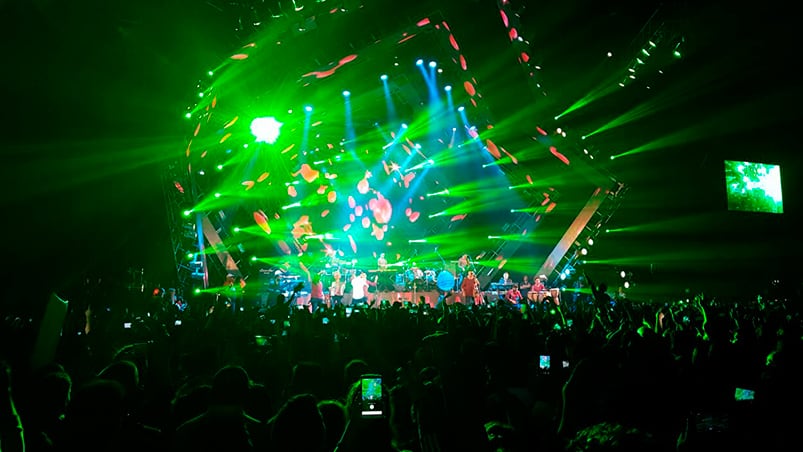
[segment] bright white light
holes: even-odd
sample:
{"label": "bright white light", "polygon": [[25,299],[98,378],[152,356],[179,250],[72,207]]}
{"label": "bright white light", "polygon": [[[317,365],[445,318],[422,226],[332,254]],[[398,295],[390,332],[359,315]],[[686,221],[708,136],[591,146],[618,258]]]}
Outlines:
{"label": "bright white light", "polygon": [[621,278],[625,278],[626,277],[626,273],[623,269],[620,273]]}
{"label": "bright white light", "polygon": [[312,107],[308,105],[309,106],[305,106],[304,109],[307,112],[312,112]]}
{"label": "bright white light", "polygon": [[385,74],[382,74],[380,77],[380,78],[382,81],[386,81],[388,78],[389,77]]}
{"label": "bright white light", "polygon": [[255,119],[251,122],[250,129],[251,133],[255,136],[257,142],[263,142],[271,144],[275,143],[280,133],[280,129],[283,124],[275,119],[274,117],[260,117]]}
{"label": "bright white light", "polygon": [[415,64],[418,66],[422,66],[424,63],[423,59],[418,59]]}
{"label": "bright white light", "polygon": [[460,112],[464,111],[465,108],[463,106],[459,106],[457,110]]}
{"label": "bright white light", "polygon": [[451,85],[446,85],[444,88],[445,92],[446,90],[447,92],[452,90],[452,89]]}
{"label": "bright white light", "polygon": [[437,65],[438,64],[434,61],[430,61],[429,63],[429,67],[431,68],[435,68]]}
{"label": "bright white light", "polygon": [[347,90],[344,90],[343,93],[342,93],[344,97],[349,97],[351,93]]}

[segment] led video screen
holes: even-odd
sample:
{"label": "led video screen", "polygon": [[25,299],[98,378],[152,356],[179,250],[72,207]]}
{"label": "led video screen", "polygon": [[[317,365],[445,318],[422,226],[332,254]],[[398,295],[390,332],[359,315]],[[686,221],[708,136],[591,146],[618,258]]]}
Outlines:
{"label": "led video screen", "polygon": [[725,170],[725,178],[728,210],[739,211],[779,214],[783,213],[783,203],[781,170],[780,165],[751,162],[726,160],[724,164]]}

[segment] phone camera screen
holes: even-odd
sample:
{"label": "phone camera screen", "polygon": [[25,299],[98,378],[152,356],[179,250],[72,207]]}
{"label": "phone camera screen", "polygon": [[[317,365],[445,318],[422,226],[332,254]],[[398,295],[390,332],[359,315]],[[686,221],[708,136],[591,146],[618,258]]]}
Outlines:
{"label": "phone camera screen", "polygon": [[379,417],[383,415],[382,404],[382,381],[381,377],[375,376],[361,378],[361,389],[362,405],[361,413],[363,417]]}
{"label": "phone camera screen", "polygon": [[734,396],[736,401],[745,401],[754,400],[755,396],[754,390],[747,389],[741,388],[736,388]]}
{"label": "phone camera screen", "polygon": [[550,356],[548,355],[540,355],[539,362],[539,368],[542,370],[549,370],[550,368]]}

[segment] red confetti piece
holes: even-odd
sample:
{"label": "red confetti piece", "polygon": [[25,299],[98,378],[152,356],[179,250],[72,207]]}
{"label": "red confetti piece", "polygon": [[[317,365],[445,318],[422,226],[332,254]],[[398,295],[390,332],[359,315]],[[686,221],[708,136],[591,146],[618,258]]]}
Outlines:
{"label": "red confetti piece", "polygon": [[231,127],[232,125],[236,123],[239,118],[239,116],[236,116],[222,127],[225,129]]}
{"label": "red confetti piece", "polygon": [[364,215],[363,214],[363,206],[359,205],[358,204],[355,208],[355,215],[360,216]]}
{"label": "red confetti piece", "polygon": [[455,215],[451,218],[451,222],[459,221],[465,219],[466,215],[467,214],[458,214],[460,215]]}
{"label": "red confetti piece", "polygon": [[357,185],[357,189],[359,193],[364,194],[368,193],[370,187],[369,183],[367,179],[362,179]]}
{"label": "red confetti piece", "polygon": [[337,193],[334,191],[330,191],[327,195],[327,199],[329,203],[335,203],[337,198]]}
{"label": "red confetti piece", "polygon": [[492,140],[488,139],[486,141],[486,148],[491,155],[498,159],[502,156],[497,146]]}
{"label": "red confetti piece", "polygon": [[551,202],[547,207],[545,210],[545,213],[549,213],[550,212],[555,208],[557,204],[555,202]]}
{"label": "red confetti piece", "polygon": [[506,27],[504,28],[508,28],[509,24],[509,20],[504,10],[500,10],[500,12],[504,26]]}
{"label": "red confetti piece", "polygon": [[363,227],[364,228],[368,228],[371,224],[370,219],[367,217],[363,217],[361,223]]}
{"label": "red confetti piece", "polygon": [[321,217],[325,217],[331,212],[327,209],[325,210],[321,213]]}
{"label": "red confetti piece", "polygon": [[420,212],[413,212],[409,217],[409,221],[412,223],[416,221],[420,216]]}
{"label": "red confetti piece", "polygon": [[526,175],[526,179],[531,186],[533,183],[532,177],[528,174]]}
{"label": "red confetti piece", "polygon": [[385,224],[389,223],[392,217],[393,208],[390,201],[380,194],[377,194],[377,198],[371,199],[369,202],[369,209],[372,211],[374,219],[377,224]]}
{"label": "red confetti piece", "polygon": [[378,225],[373,225],[373,229],[371,235],[377,238],[375,239],[380,241],[384,239],[385,230],[384,229],[377,226]]}
{"label": "red confetti piece", "polygon": [[425,26],[431,23],[429,18],[423,18],[416,23],[416,26],[421,27]]}
{"label": "red confetti piece", "polygon": [[465,91],[470,95],[468,96],[473,96],[476,94],[476,90],[474,86],[471,82],[472,81],[465,81],[464,83],[464,87]]}
{"label": "red confetti piece", "polygon": [[230,58],[234,60],[243,60],[248,58],[248,54],[243,53],[239,53],[231,56]]}
{"label": "red confetti piece", "polygon": [[289,255],[291,254],[291,250],[290,248],[285,241],[281,240],[278,243],[278,244],[280,248],[285,254]]}
{"label": "red confetti piece", "polygon": [[328,186],[326,185],[320,185],[318,189],[317,188],[317,193],[321,195],[325,193]]}
{"label": "red confetti piece", "polygon": [[459,46],[453,34],[450,34],[449,37],[449,41],[452,47],[457,51],[459,51]]}
{"label": "red confetti piece", "polygon": [[193,134],[193,136],[197,136],[200,130],[201,124],[202,123],[198,123]]}
{"label": "red confetti piece", "polygon": [[269,173],[268,172],[264,172],[258,177],[257,182],[261,182],[265,180],[265,179],[269,177]]}
{"label": "red confetti piece", "polygon": [[289,187],[288,185],[288,195],[291,197],[296,197],[298,194],[296,189],[294,185],[290,185]]}
{"label": "red confetti piece", "polygon": [[567,165],[571,165],[569,160],[566,156],[559,152],[555,146],[550,146],[549,149],[552,154],[557,158]]}
{"label": "red confetti piece", "polygon": [[253,188],[255,184],[254,181],[244,181],[243,180],[242,185],[246,187],[246,191],[249,190]]}
{"label": "red confetti piece", "polygon": [[355,241],[351,235],[348,236],[351,246],[352,250],[355,254],[357,251],[357,245]]}
{"label": "red confetti piece", "polygon": [[253,215],[256,224],[268,234],[271,234],[271,230],[268,219],[263,211],[259,210],[254,212]]}
{"label": "red confetti piece", "polygon": [[311,183],[319,177],[320,172],[314,169],[308,164],[304,163],[299,171],[293,174],[294,177],[298,176],[300,173],[307,183]]}

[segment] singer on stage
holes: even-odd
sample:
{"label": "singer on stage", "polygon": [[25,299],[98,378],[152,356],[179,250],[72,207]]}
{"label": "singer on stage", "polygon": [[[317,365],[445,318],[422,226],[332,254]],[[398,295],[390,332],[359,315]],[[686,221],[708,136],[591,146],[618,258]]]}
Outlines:
{"label": "singer on stage", "polygon": [[466,277],[461,284],[461,293],[464,304],[481,304],[479,281],[475,276],[474,271],[468,271]]}

